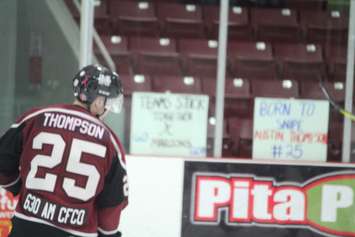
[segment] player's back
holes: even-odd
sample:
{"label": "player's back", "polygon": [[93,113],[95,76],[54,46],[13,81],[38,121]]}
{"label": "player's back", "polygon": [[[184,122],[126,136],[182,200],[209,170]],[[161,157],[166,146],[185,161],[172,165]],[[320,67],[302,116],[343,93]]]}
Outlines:
{"label": "player's back", "polygon": [[14,126],[22,126],[23,150],[20,161],[20,176],[22,183],[19,202],[15,215],[19,218],[58,227],[75,235],[90,236],[96,236],[97,226],[97,199],[104,187],[106,175],[110,172],[112,160],[117,157],[121,158],[119,147],[113,135],[107,127],[98,119],[79,106],[71,105],[59,105],[30,111],[20,118]]}

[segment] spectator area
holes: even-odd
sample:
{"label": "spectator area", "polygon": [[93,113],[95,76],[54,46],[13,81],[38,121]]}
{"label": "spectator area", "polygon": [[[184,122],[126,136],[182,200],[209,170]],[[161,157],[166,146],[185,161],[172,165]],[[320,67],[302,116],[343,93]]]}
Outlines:
{"label": "spectator area", "polygon": [[[227,56],[223,156],[251,158],[253,103],[254,97],[325,99],[319,85],[319,80],[323,80],[332,97],[340,104],[344,104],[347,37],[349,14],[346,8],[336,7],[323,0],[236,1],[231,1],[229,16],[228,52]],[[167,0],[141,1],[127,0],[100,0],[95,9],[95,26],[115,63],[124,83],[126,100],[129,105],[133,91],[173,92],[181,93],[206,94],[210,96],[210,117],[214,115],[218,41],[219,7],[215,1],[189,1]],[[328,161],[341,161],[342,118],[337,112],[332,110],[330,116]],[[79,13],[74,7],[71,0],[65,0],[74,18],[79,22]],[[209,124],[208,147],[213,148],[213,125]],[[101,62],[105,64],[96,46],[94,52]],[[129,114],[125,120],[129,121]]]}

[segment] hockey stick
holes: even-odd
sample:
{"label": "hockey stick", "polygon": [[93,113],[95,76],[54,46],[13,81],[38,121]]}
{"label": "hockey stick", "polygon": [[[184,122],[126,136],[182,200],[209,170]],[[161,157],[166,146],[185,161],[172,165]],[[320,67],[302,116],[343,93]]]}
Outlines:
{"label": "hockey stick", "polygon": [[349,118],[351,121],[355,121],[355,115],[352,113],[343,108],[335,102],[333,98],[330,95],[324,84],[323,78],[322,80],[320,77],[319,84],[321,89],[326,98],[335,109],[341,114],[345,117]]}

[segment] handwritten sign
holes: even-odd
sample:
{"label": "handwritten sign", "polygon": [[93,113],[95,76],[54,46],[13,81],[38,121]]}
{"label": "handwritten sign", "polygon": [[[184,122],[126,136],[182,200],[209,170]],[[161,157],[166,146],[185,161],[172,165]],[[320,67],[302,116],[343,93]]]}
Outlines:
{"label": "handwritten sign", "polygon": [[258,159],[302,160],[315,161],[326,161],[327,155],[327,149],[329,113],[329,102],[320,100],[275,99],[267,98],[255,98],[254,113],[253,150],[253,158]]}
{"label": "handwritten sign", "polygon": [[178,156],[199,157],[206,156],[207,125],[208,109],[208,96],[202,95],[175,94],[169,93],[147,93],[137,92],[133,93],[131,121],[130,150],[131,154]]}

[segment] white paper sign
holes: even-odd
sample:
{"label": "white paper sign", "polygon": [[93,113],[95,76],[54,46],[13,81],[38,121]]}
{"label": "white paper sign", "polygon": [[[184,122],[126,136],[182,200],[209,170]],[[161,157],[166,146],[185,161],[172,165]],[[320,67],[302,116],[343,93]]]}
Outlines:
{"label": "white paper sign", "polygon": [[321,161],[326,161],[327,155],[328,126],[329,118],[329,102],[320,100],[277,99],[265,98],[255,98],[253,134],[253,158],[258,159],[296,160]]}
{"label": "white paper sign", "polygon": [[207,127],[208,111],[208,96],[202,95],[175,94],[169,93],[147,93],[138,92],[133,93],[131,122],[130,151],[131,154],[150,155],[184,156],[191,157],[202,157],[206,156]]}

